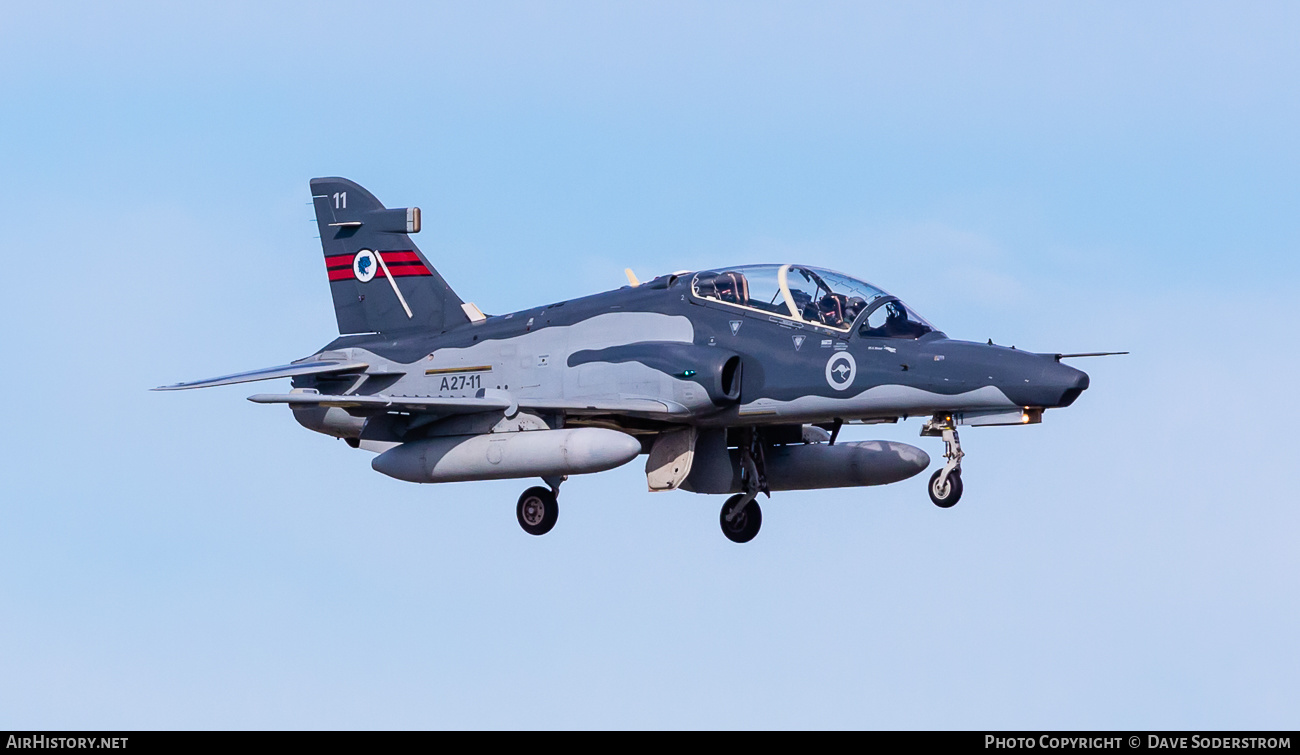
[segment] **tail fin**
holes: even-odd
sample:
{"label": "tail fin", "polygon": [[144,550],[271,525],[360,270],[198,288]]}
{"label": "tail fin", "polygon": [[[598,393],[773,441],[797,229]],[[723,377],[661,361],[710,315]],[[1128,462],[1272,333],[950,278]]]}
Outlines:
{"label": "tail fin", "polygon": [[420,208],[386,209],[370,192],[350,180],[335,177],[311,179],[310,185],[340,334],[375,332],[389,334],[407,331],[441,332],[470,321],[462,308],[463,303],[407,235],[420,231]]}

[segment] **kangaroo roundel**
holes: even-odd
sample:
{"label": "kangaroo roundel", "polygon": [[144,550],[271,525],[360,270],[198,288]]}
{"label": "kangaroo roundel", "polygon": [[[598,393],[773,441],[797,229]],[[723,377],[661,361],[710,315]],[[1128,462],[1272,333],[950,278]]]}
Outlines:
{"label": "kangaroo roundel", "polygon": [[356,254],[353,261],[353,271],[356,279],[362,282],[368,282],[373,279],[376,273],[378,265],[373,251],[367,249],[363,249]]}
{"label": "kangaroo roundel", "polygon": [[826,367],[826,380],[833,389],[841,391],[849,388],[853,381],[856,373],[856,363],[854,358],[848,351],[842,351],[834,354],[828,361]]}

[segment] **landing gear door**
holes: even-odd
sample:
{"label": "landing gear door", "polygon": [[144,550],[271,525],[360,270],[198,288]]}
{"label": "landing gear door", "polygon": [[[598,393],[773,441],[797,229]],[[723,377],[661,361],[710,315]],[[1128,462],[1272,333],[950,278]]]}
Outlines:
{"label": "landing gear door", "polygon": [[646,463],[647,486],[651,492],[656,492],[676,489],[688,476],[693,464],[697,430],[693,426],[676,430],[660,433],[656,438]]}

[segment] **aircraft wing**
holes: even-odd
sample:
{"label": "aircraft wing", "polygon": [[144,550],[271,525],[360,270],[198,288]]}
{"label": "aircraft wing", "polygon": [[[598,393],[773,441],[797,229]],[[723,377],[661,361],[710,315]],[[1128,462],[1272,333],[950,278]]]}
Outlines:
{"label": "aircraft wing", "polygon": [[403,411],[447,415],[494,411],[506,411],[512,413],[515,409],[553,411],[579,415],[614,414],[625,414],[664,419],[690,415],[689,410],[674,402],[636,398],[590,400],[586,399],[567,400],[559,399],[518,399],[516,403],[509,394],[501,393],[477,397],[421,397],[378,395],[347,395],[302,393],[280,394],[258,394],[248,397],[250,401],[263,404],[287,404],[293,406],[314,406],[383,411]]}
{"label": "aircraft wing", "polygon": [[162,391],[192,389],[225,385],[287,377],[346,372],[362,372],[369,366],[364,362],[317,361],[294,363],[233,374],[202,380],[157,387],[151,390]]}
{"label": "aircraft wing", "polygon": [[252,402],[266,404],[288,404],[292,406],[312,406],[383,410],[395,410],[444,414],[467,414],[480,412],[505,410],[511,408],[511,400],[498,396],[449,398],[370,395],[340,395],[305,393],[288,394],[257,394],[247,398]]}

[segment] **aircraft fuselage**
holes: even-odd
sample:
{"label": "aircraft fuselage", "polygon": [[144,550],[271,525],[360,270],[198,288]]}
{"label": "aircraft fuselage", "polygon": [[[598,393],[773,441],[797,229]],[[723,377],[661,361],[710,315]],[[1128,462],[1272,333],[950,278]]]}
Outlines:
{"label": "aircraft fuselage", "polygon": [[[472,397],[482,391],[507,391],[525,406],[532,400],[571,402],[573,413],[597,415],[621,399],[635,416],[692,423],[704,427],[892,419],[946,413],[1011,412],[1068,406],[1089,383],[1086,374],[1044,355],[1001,346],[949,339],[938,330],[915,338],[884,338],[817,326],[694,296],[687,273],[572,300],[492,317],[438,334],[414,334],[400,337],[344,336],[321,350],[368,362],[387,385],[377,392],[395,396]],[[725,392],[710,369],[729,355],[739,357],[738,391]],[[322,378],[295,378],[295,387],[314,387]],[[379,386],[357,386],[368,394]]]}

